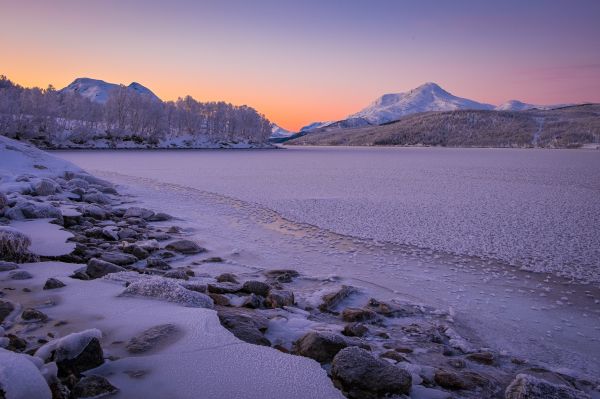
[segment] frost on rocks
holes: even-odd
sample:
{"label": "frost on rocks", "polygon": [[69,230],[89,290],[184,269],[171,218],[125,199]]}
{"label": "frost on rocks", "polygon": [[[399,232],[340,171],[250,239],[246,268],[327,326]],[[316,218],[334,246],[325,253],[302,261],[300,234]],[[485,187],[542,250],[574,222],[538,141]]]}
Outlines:
{"label": "frost on rocks", "polygon": [[506,390],[505,395],[505,399],[591,399],[589,395],[583,392],[564,385],[559,385],[553,384],[526,374],[519,374]]}
{"label": "frost on rocks", "polygon": [[102,334],[100,330],[96,329],[89,329],[77,333],[73,333],[61,338],[49,342],[41,347],[35,352],[35,356],[45,361],[53,360],[58,362],[64,360],[73,359],[80,355],[86,347],[94,338],[98,340],[102,338]]}
{"label": "frost on rocks", "polygon": [[31,241],[28,236],[16,229],[6,226],[0,226],[0,259],[6,261],[16,261],[18,262],[27,260],[30,256],[29,251],[29,246],[31,245]]}
{"label": "frost on rocks", "polygon": [[44,377],[40,370],[42,363],[38,361],[34,357],[23,354],[19,354],[0,348],[0,393],[4,393],[3,397],[7,399],[50,399],[52,395]]}
{"label": "frost on rocks", "polygon": [[176,281],[168,279],[164,279],[159,277],[155,277],[137,281],[130,284],[121,295],[124,296],[141,296],[163,300],[180,304],[187,307],[199,307],[212,309],[214,304],[211,298],[204,294],[186,289]]}

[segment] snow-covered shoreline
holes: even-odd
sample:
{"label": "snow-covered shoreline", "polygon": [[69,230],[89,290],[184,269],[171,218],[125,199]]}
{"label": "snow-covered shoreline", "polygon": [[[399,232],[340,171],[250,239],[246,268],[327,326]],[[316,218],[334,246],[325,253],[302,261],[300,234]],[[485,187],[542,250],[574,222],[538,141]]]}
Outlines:
{"label": "snow-covered shoreline", "polygon": [[[75,250],[64,245],[68,235],[49,234],[43,246],[33,234],[31,248],[42,261],[20,264],[4,263],[0,278],[4,287],[1,303],[8,311],[3,322],[3,346],[10,350],[0,349],[0,387],[8,398],[33,397],[60,397],[86,397],[81,393],[112,394],[122,397],[195,397],[199,391],[210,397],[288,398],[330,397],[371,398],[389,394],[410,398],[492,397],[505,391],[510,399],[526,390],[543,390],[582,399],[597,394],[597,382],[589,381],[508,354],[481,347],[456,333],[452,312],[405,301],[373,299],[367,288],[346,286],[336,276],[320,277],[289,269],[267,270],[246,267],[234,261],[236,255],[203,246],[214,242],[198,238],[185,220],[176,220],[166,214],[141,207],[133,197],[119,193],[113,185],[38,150],[0,137],[0,190],[8,194],[2,212],[10,218],[2,220],[18,227],[12,220],[37,218],[39,224],[55,218],[74,238]],[[95,361],[81,366],[81,353]],[[17,371],[5,361],[24,363]],[[38,388],[23,394],[24,384]],[[63,348],[60,356],[52,350]],[[328,374],[339,389],[333,387]],[[50,255],[44,250],[55,249]]]}

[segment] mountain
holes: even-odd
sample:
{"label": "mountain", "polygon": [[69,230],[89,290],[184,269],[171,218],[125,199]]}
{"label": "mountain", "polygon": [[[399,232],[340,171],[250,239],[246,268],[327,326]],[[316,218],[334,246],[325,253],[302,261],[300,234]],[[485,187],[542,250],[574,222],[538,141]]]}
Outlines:
{"label": "mountain", "polygon": [[577,104],[565,104],[543,105],[537,105],[525,103],[517,100],[511,100],[496,107],[495,109],[499,111],[524,111],[532,109],[547,110],[557,109],[559,108],[572,106]]}
{"label": "mountain", "polygon": [[[104,104],[108,101],[109,94],[112,90],[117,89],[120,85],[103,81],[101,80],[86,78],[77,78],[70,84],[61,90],[61,92],[66,92],[77,93],[95,102]],[[129,86],[125,87],[130,91],[137,94],[147,96],[157,101],[161,101],[151,90],[136,82],[132,82]]]}
{"label": "mountain", "polygon": [[287,130],[277,125],[277,124],[273,123],[272,126],[272,133],[270,137],[271,139],[282,138],[286,138],[291,136],[295,134],[296,133]]}
{"label": "mountain", "polygon": [[327,122],[314,122],[309,124],[305,126],[300,129],[300,132],[309,132],[313,130],[328,126],[329,125],[334,122],[330,121],[325,121]]}
{"label": "mountain", "polygon": [[404,116],[417,113],[431,111],[447,111],[468,109],[477,110],[489,110],[494,109],[493,105],[481,103],[471,100],[455,96],[441,88],[440,86],[434,83],[427,83],[407,92],[386,94],[380,97],[364,109],[356,113],[349,116],[348,119],[353,118],[364,118],[372,124],[377,125],[394,121],[399,119]]}
{"label": "mountain", "polygon": [[574,148],[600,142],[600,104],[585,104],[554,109],[531,109],[523,111],[469,110],[457,110],[442,112],[424,112],[406,116],[397,121],[381,125],[341,129],[322,128],[316,133],[305,134],[291,139],[285,144],[298,145],[401,146],[493,147],[527,147]]}
{"label": "mountain", "polygon": [[496,107],[495,109],[501,111],[524,111],[530,109],[536,108],[540,108],[539,106],[531,104],[524,103],[520,101],[516,100],[510,100]]}

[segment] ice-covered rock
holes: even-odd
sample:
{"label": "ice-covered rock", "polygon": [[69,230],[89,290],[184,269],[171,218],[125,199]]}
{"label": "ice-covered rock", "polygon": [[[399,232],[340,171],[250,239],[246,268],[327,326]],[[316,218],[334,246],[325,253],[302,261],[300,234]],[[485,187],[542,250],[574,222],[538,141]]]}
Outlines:
{"label": "ice-covered rock", "polygon": [[60,185],[53,180],[47,178],[43,178],[33,184],[33,192],[38,196],[46,196],[54,194],[57,192],[61,191]]}
{"label": "ice-covered rock", "polygon": [[163,300],[180,304],[187,307],[192,307],[213,308],[214,304],[211,298],[207,295],[186,289],[175,280],[158,277],[151,277],[153,278],[144,279],[131,283],[121,295],[124,296],[139,296]]}
{"label": "ice-covered rock", "polygon": [[178,328],[173,324],[162,324],[150,328],[144,331],[140,334],[134,337],[127,343],[126,348],[129,353],[136,354],[148,352],[156,348],[171,338],[179,332]]}
{"label": "ice-covered rock", "polygon": [[266,307],[276,308],[280,308],[286,306],[290,306],[294,305],[295,301],[294,295],[292,291],[288,290],[271,290],[266,298],[265,303]]}
{"label": "ice-covered rock", "polygon": [[27,271],[25,270],[14,270],[8,273],[10,274],[8,275],[9,279],[16,280],[23,280],[32,279],[33,275]]}
{"label": "ice-covered rock", "polygon": [[76,383],[71,392],[72,397],[77,399],[82,398],[99,398],[117,393],[118,389],[109,382],[105,377],[97,375],[90,375],[84,377]]}
{"label": "ice-covered rock", "polygon": [[86,202],[90,203],[101,204],[107,204],[111,202],[110,198],[106,195],[102,193],[98,192],[94,193],[85,194],[82,199]]}
{"label": "ice-covered rock", "polygon": [[97,278],[102,277],[110,273],[114,273],[126,271],[127,270],[115,264],[96,258],[93,258],[89,260],[85,271],[87,275],[93,278]]}
{"label": "ice-covered rock", "polygon": [[55,278],[48,278],[45,283],[43,287],[44,290],[58,289],[59,288],[65,287],[65,284],[61,281]]}
{"label": "ice-covered rock", "polygon": [[320,311],[332,311],[336,309],[340,304],[350,296],[358,291],[356,288],[347,285],[343,285],[339,290],[325,294],[322,298],[322,302],[319,306]]}
{"label": "ice-covered rock", "polygon": [[349,346],[349,342],[343,337],[334,333],[328,332],[311,331],[307,333],[294,343],[294,352],[303,356],[309,357],[321,363],[326,363],[331,362],[335,355],[341,350]]}
{"label": "ice-covered rock", "polygon": [[241,309],[227,309],[218,309],[218,316],[221,324],[240,340],[253,344],[266,346],[270,346],[271,342],[262,333],[267,330],[269,321],[264,316],[257,314],[251,314]]}
{"label": "ice-covered rock", "polygon": [[13,303],[8,301],[0,300],[0,323],[2,323],[15,309],[15,307]]}
{"label": "ice-covered rock", "polygon": [[184,239],[182,240],[177,240],[170,243],[166,246],[166,249],[184,254],[195,254],[207,251],[206,249],[199,246],[196,242],[189,240]]}
{"label": "ice-covered rock", "polygon": [[138,261],[137,257],[133,255],[128,254],[119,252],[103,252],[100,258],[105,261],[114,264],[121,266],[129,265],[134,263]]}
{"label": "ice-covered rock", "polygon": [[0,348],[0,393],[3,398],[10,399],[50,399],[52,396],[50,389],[40,370],[42,367],[42,363],[31,356],[24,354],[19,354]]}
{"label": "ice-covered rock", "polygon": [[271,288],[270,285],[264,282],[253,280],[244,282],[242,286],[242,291],[248,293],[258,295],[265,297],[268,295]]}
{"label": "ice-covered rock", "polygon": [[29,248],[31,244],[31,239],[21,231],[8,226],[0,226],[0,259],[6,261],[14,261],[18,262],[26,260],[30,257]]}
{"label": "ice-covered rock", "polygon": [[102,333],[97,329],[89,329],[77,333],[73,333],[47,343],[41,347],[35,352],[35,356],[41,359],[45,362],[56,362],[58,368],[59,376],[66,376],[72,373],[78,375],[83,372],[97,367],[104,363],[103,351],[99,341],[102,337]]}
{"label": "ice-covered rock", "polygon": [[155,215],[155,213],[151,210],[145,209],[147,208],[135,207],[129,207],[125,212],[123,216],[123,218],[129,218],[133,217],[137,218],[148,219]]}
{"label": "ice-covered rock", "polygon": [[106,210],[97,205],[91,204],[82,207],[81,209],[84,216],[88,216],[93,218],[95,219],[102,220],[107,218],[109,214]]}
{"label": "ice-covered rock", "polygon": [[341,350],[333,360],[331,371],[334,383],[346,393],[349,398],[354,399],[376,398],[386,396],[408,394],[410,390],[412,379],[410,374],[404,370],[394,366],[386,361],[376,358],[367,351],[357,347],[350,347]]}
{"label": "ice-covered rock", "polygon": [[16,263],[12,262],[4,261],[0,261],[0,272],[4,272],[14,270],[18,268],[18,266]]}
{"label": "ice-covered rock", "polygon": [[508,399],[591,399],[590,395],[565,385],[552,384],[548,382],[526,374],[518,374],[505,391],[505,398]]}

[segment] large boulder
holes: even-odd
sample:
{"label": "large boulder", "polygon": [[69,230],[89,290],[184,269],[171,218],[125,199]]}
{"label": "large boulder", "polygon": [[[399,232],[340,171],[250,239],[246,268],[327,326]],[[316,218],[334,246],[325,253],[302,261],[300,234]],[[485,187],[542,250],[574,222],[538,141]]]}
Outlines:
{"label": "large boulder", "polygon": [[43,287],[43,290],[48,290],[61,288],[66,286],[63,282],[55,278],[48,278],[45,283]]}
{"label": "large boulder", "polygon": [[132,282],[120,296],[139,296],[163,300],[180,304],[184,306],[191,307],[214,308],[213,300],[207,295],[199,292],[189,290],[183,287],[177,280],[158,277],[151,277]]}
{"label": "large boulder", "polygon": [[294,305],[295,301],[294,295],[292,291],[286,290],[271,290],[266,298],[265,303],[266,306],[272,308],[280,308],[286,306],[290,306]]}
{"label": "large boulder", "polygon": [[331,374],[335,385],[343,391],[350,399],[372,399],[394,395],[407,395],[410,391],[412,379],[408,372],[398,367],[392,365],[387,361],[376,358],[367,351],[357,347],[349,347],[342,350],[334,357],[331,370]]}
{"label": "large boulder", "polygon": [[[20,231],[11,227],[5,226],[0,226],[0,260],[20,262],[29,260],[30,256],[29,247],[31,244],[31,240],[27,235]],[[10,269],[5,262],[6,269],[10,270]]]}
{"label": "large boulder", "polygon": [[258,295],[265,297],[268,295],[271,288],[270,285],[264,282],[253,280],[244,282],[242,286],[242,291],[248,293]]}
{"label": "large boulder", "polygon": [[83,206],[81,209],[83,215],[86,216],[90,217],[94,219],[101,220],[106,219],[110,214],[109,212],[97,205],[91,204],[90,204]]}
{"label": "large boulder", "polygon": [[339,290],[326,294],[322,298],[322,302],[319,306],[320,311],[333,311],[344,301],[353,294],[357,292],[357,289],[351,286],[343,285]]}
{"label": "large boulder", "polygon": [[87,267],[85,271],[86,274],[93,279],[102,277],[108,274],[126,271],[123,267],[117,265],[97,258],[93,258],[88,261]]}
{"label": "large boulder", "polygon": [[196,242],[189,240],[184,239],[182,240],[177,240],[170,243],[166,246],[167,250],[178,252],[184,254],[195,254],[207,251],[206,249],[199,246]]}
{"label": "large boulder", "polygon": [[121,266],[129,265],[134,263],[138,261],[137,257],[133,255],[119,252],[103,252],[100,258],[105,261]]}
{"label": "large boulder", "polygon": [[134,217],[135,218],[139,218],[147,220],[156,214],[152,211],[144,208],[136,207],[129,207],[125,212],[123,216],[125,219]]}
{"label": "large boulder", "polygon": [[377,314],[373,311],[369,309],[359,308],[345,308],[342,313],[342,317],[343,321],[348,322],[361,322],[373,320],[377,319]]}
{"label": "large boulder", "polygon": [[127,343],[126,348],[129,353],[136,354],[145,353],[153,350],[162,345],[179,332],[178,328],[172,324],[162,324],[150,328],[144,331],[139,335],[134,337]]}
{"label": "large boulder", "polygon": [[59,209],[49,204],[43,203],[37,203],[29,202],[19,206],[20,211],[21,211],[25,218],[30,219],[47,218],[51,218],[56,219],[62,222],[63,218],[62,213]]}
{"label": "large boulder", "polygon": [[60,191],[61,191],[59,184],[52,180],[47,178],[43,178],[33,184],[33,192],[38,196],[45,196],[52,195]]}
{"label": "large boulder", "polygon": [[98,367],[104,363],[103,351],[99,340],[102,336],[101,332],[96,329],[89,329],[77,333],[73,333],[66,336],[49,342],[41,347],[35,352],[35,356],[39,357],[45,362],[56,362],[59,377],[66,377],[72,374],[77,376],[86,371]]}
{"label": "large boulder", "polygon": [[505,399],[591,399],[590,395],[565,385],[554,384],[527,374],[518,374],[505,391]]}
{"label": "large boulder", "polygon": [[4,212],[8,205],[8,199],[4,193],[0,192],[0,215],[1,217],[4,213]]}
{"label": "large boulder", "polygon": [[114,386],[104,377],[97,375],[90,375],[84,377],[76,383],[71,392],[71,396],[75,399],[84,398],[99,398],[117,393],[119,390]]}
{"label": "large boulder", "polygon": [[0,261],[0,272],[4,272],[13,270],[18,269],[18,265],[16,263],[12,262],[4,261]]}
{"label": "large boulder", "polygon": [[93,193],[84,194],[82,198],[84,202],[99,204],[108,204],[111,202],[110,198],[106,195],[102,193],[96,192],[91,192]]}
{"label": "large boulder", "polygon": [[222,308],[218,310],[218,316],[221,324],[231,332],[240,340],[253,344],[266,346],[270,346],[271,342],[262,334],[268,329],[268,320],[264,317],[255,313],[250,313],[241,309],[228,309]]}
{"label": "large boulder", "polygon": [[330,332],[311,331],[307,333],[295,342],[294,345],[293,352],[299,355],[311,358],[321,363],[329,363],[339,351],[349,346],[349,342],[343,337],[337,334]]}
{"label": "large boulder", "polygon": [[12,302],[0,300],[0,323],[2,323],[15,309],[15,308]]}
{"label": "large boulder", "polygon": [[39,360],[31,356],[12,352],[0,347],[0,398],[52,399],[52,395],[41,369],[43,366]]}

